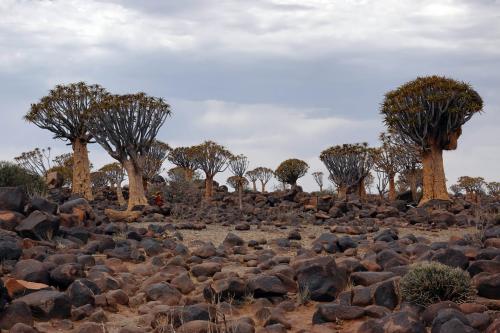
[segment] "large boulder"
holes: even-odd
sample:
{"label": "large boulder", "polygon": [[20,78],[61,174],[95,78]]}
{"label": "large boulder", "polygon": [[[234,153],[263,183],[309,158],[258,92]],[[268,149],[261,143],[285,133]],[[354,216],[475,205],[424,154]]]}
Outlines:
{"label": "large boulder", "polygon": [[319,258],[297,260],[292,265],[296,273],[295,277],[298,284],[299,290],[308,291],[312,300],[317,301],[324,301],[328,302],[334,300],[340,292],[344,289],[347,284],[347,274],[345,270],[339,268],[332,257],[317,257]]}
{"label": "large boulder", "polygon": [[54,215],[57,214],[58,209],[58,205],[55,203],[40,197],[35,197],[31,199],[26,208],[26,213],[29,214],[37,210],[43,212]]}
{"label": "large boulder", "polygon": [[22,254],[22,248],[15,242],[8,240],[0,240],[0,261],[9,260],[18,260]]}
{"label": "large boulder", "polygon": [[17,262],[12,273],[12,276],[17,279],[32,282],[47,284],[49,284],[49,272],[47,266],[41,262],[37,260],[33,259],[29,259],[25,260],[21,260]]}
{"label": "large boulder", "polygon": [[43,320],[49,320],[55,318],[69,318],[71,314],[71,302],[68,296],[61,292],[52,290],[41,290],[19,298],[15,301],[25,302],[29,306],[34,317]]}
{"label": "large boulder", "polygon": [[4,229],[10,231],[15,231],[15,227],[26,217],[22,214],[17,212],[11,211],[0,211],[0,229]]}
{"label": "large boulder", "polygon": [[23,302],[15,301],[6,307],[5,310],[0,313],[0,330],[7,330],[13,327],[15,324],[20,323],[30,326],[34,325],[33,324],[33,317],[30,309],[28,305]]}
{"label": "large boulder", "polygon": [[64,178],[62,174],[59,172],[55,171],[53,172],[49,172],[46,176],[46,183],[48,188],[51,189],[56,189],[61,188],[64,184]]}
{"label": "large boulder", "polygon": [[26,204],[27,200],[27,196],[25,191],[20,187],[0,187],[0,210],[14,211],[17,212],[22,213]]}
{"label": "large boulder", "polygon": [[56,234],[59,229],[59,218],[55,216],[39,211],[34,211],[14,229],[23,237],[30,238],[36,240],[51,240]]}
{"label": "large boulder", "polygon": [[271,275],[259,275],[252,278],[248,281],[247,287],[250,293],[251,293],[257,298],[267,297],[280,296],[285,295],[288,291],[287,287],[284,284],[278,277]]}
{"label": "large boulder", "polygon": [[338,304],[320,304],[317,309],[313,316],[313,324],[321,324],[327,322],[336,322],[339,320],[352,320],[360,318],[365,315],[365,309],[361,307]]}

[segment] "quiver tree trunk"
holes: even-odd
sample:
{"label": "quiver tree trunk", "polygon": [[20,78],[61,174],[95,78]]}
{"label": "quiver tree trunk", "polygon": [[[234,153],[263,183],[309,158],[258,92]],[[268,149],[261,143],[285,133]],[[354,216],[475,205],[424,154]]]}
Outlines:
{"label": "quiver tree trunk", "polygon": [[207,201],[211,201],[212,196],[213,192],[213,177],[206,177],[205,184],[205,198]]}
{"label": "quiver tree trunk", "polygon": [[143,188],[145,193],[147,193],[148,189],[148,182],[147,178],[143,176],[142,179]]}
{"label": "quiver tree trunk", "polygon": [[366,199],[366,190],[364,180],[363,178],[359,183],[358,186],[358,195],[360,200],[362,200]]}
{"label": "quiver tree trunk", "polygon": [[194,170],[190,169],[185,169],[186,178],[188,181],[192,181],[194,176]]}
{"label": "quiver tree trunk", "polygon": [[256,181],[252,181],[253,189],[254,193],[255,191],[256,193],[257,189]]}
{"label": "quiver tree trunk", "polygon": [[266,185],[263,181],[259,181],[261,182],[261,189],[262,193],[265,193],[265,189]]}
{"label": "quiver tree trunk", "polygon": [[422,205],[427,202],[434,199],[443,200],[449,200],[449,196],[446,187],[445,173],[443,164],[442,149],[435,145],[431,145],[430,149],[424,150],[422,155],[423,171],[423,195],[419,205]]}
{"label": "quiver tree trunk", "polygon": [[243,186],[244,185],[240,184],[238,186],[238,192],[239,206],[240,212],[243,209],[242,202]]}
{"label": "quiver tree trunk", "polygon": [[348,187],[344,185],[338,187],[338,199],[341,200],[346,200],[347,202],[347,195]]}
{"label": "quiver tree trunk", "polygon": [[410,189],[411,193],[412,201],[414,201],[414,203],[417,199],[417,176],[415,172],[413,171],[411,172],[410,172],[408,176]]}
{"label": "quiver tree trunk", "polygon": [[72,193],[81,195],[87,200],[91,201],[93,198],[90,176],[90,164],[88,154],[87,146],[87,142],[78,139],[72,142],[73,152],[73,170],[72,189]]}
{"label": "quiver tree trunk", "polygon": [[121,184],[117,184],[116,188],[117,200],[120,206],[124,206],[126,203],[126,202],[123,195]]}
{"label": "quiver tree trunk", "polygon": [[321,185],[319,185],[320,191],[320,193],[323,192],[323,188],[322,190],[323,186]]}
{"label": "quiver tree trunk", "polygon": [[128,177],[129,181],[129,195],[128,210],[132,210],[133,206],[148,205],[147,199],[145,193],[143,186],[143,178],[141,172],[137,168],[132,161],[127,161],[123,163],[123,164],[127,172]]}
{"label": "quiver tree trunk", "polygon": [[394,174],[390,174],[388,175],[389,181],[389,200],[392,201],[396,200],[396,195],[395,180],[395,176]]}

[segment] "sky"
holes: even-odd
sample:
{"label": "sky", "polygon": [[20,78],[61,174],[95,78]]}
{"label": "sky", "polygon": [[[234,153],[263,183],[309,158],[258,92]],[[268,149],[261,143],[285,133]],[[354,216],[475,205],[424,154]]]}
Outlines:
{"label": "sky", "polygon": [[[311,171],[326,171],[318,157],[322,150],[336,144],[364,142],[376,147],[378,135],[384,128],[379,109],[385,93],[419,76],[437,74],[469,82],[484,99],[484,112],[476,115],[464,126],[457,151],[444,152],[445,171],[450,185],[461,175],[482,176],[489,181],[500,180],[500,0],[251,0],[108,0],[0,0],[0,160],[11,160],[22,152],[38,147],[52,147],[53,155],[71,151],[64,141],[52,139],[51,133],[26,122],[22,118],[29,108],[56,85],[81,81],[100,84],[113,93],[132,93],[142,91],[153,96],[166,98],[174,113],[161,129],[157,138],[175,147],[196,144],[209,139],[224,145],[234,153],[249,156],[250,167],[265,166],[274,169],[286,158],[301,158],[310,165],[310,173],[298,181],[307,190],[316,190]],[[95,144],[90,146],[90,159],[96,168],[113,161],[103,149]],[[224,184],[228,173],[215,178]]]}

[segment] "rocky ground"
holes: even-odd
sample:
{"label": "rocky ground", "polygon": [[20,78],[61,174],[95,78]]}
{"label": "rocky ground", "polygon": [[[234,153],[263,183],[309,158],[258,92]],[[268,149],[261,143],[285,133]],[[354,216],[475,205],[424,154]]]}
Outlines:
{"label": "rocky ground", "polygon": [[[425,207],[415,208],[403,201],[387,203],[378,200],[339,202],[328,196],[315,196],[298,190],[269,194],[245,193],[243,212],[238,211],[235,196],[222,190],[217,193],[212,204],[168,203],[161,206],[137,207],[133,222],[120,221],[105,209],[117,208],[113,196],[105,192],[93,203],[55,193],[48,199],[36,198],[28,199],[19,189],[3,188],[0,192],[0,252],[2,280],[0,284],[0,329],[9,332],[181,332],[185,333],[212,332],[293,332],[414,333],[500,332],[500,202],[485,202],[480,206],[458,199],[450,203],[431,203]],[[467,303],[439,302],[425,309],[408,303],[401,298],[399,281],[412,264],[421,261],[436,261],[468,271],[478,294]]]}

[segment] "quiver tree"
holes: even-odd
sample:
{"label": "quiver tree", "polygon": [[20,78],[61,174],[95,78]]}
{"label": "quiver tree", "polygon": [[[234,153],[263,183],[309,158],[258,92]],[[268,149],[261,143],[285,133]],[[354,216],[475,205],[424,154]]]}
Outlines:
{"label": "quiver tree", "polygon": [[473,201],[478,202],[480,194],[484,193],[484,187],[486,183],[482,177],[477,177],[461,176],[458,180],[457,185],[461,188],[465,190],[467,199]]}
{"label": "quiver tree", "polygon": [[387,176],[389,188],[389,200],[394,201],[396,198],[395,178],[397,173],[401,171],[402,167],[401,159],[402,157],[403,151],[400,146],[395,143],[390,134],[380,133],[379,139],[381,142],[381,146],[375,151],[374,158],[374,167],[376,171],[385,173]]}
{"label": "quiver tree", "polygon": [[257,176],[261,184],[261,189],[262,193],[265,193],[265,189],[267,184],[274,175],[274,171],[272,169],[264,167],[259,167],[254,170],[257,172]]}
{"label": "quiver tree", "polygon": [[108,95],[90,117],[89,128],[96,141],[115,159],[122,164],[127,172],[129,183],[129,195],[128,210],[132,210],[135,205],[148,205],[143,185],[143,176],[144,160],[152,145],[160,128],[171,113],[170,106],[163,99],[148,96],[143,93],[124,95]]}
{"label": "quiver tree", "polygon": [[381,171],[375,171],[376,175],[377,181],[375,185],[377,190],[379,194],[380,199],[383,199],[385,195],[387,192],[387,187],[389,183],[389,181],[388,177],[386,173]]}
{"label": "quiver tree", "polygon": [[45,177],[47,173],[51,166],[50,159],[51,148],[49,147],[44,149],[36,148],[32,151],[24,152],[19,156],[14,158],[14,161],[20,166],[26,170],[32,173],[41,177]]}
{"label": "quiver tree", "polygon": [[488,194],[496,198],[499,198],[500,196],[500,182],[490,182],[486,184],[486,187],[488,191]]}
{"label": "quiver tree", "polygon": [[[58,172],[62,176],[64,180],[64,184],[70,186],[72,185],[73,173],[73,153],[65,153],[55,157],[52,162],[55,164],[47,171],[47,173],[54,172]],[[90,164],[89,168],[92,169],[92,164]]]}
{"label": "quiver tree", "polygon": [[460,185],[456,184],[454,184],[450,186],[450,190],[451,190],[454,196],[457,196],[461,195],[462,190],[463,190]]}
{"label": "quiver tree", "polygon": [[241,187],[244,188],[248,186],[249,184],[248,178],[235,176],[231,176],[227,178],[226,183],[237,192],[239,192],[240,185],[241,183]]}
{"label": "quiver tree", "polygon": [[126,204],[125,200],[123,196],[122,187],[121,185],[124,180],[125,176],[125,172],[123,167],[120,163],[114,162],[116,163],[111,163],[104,166],[99,170],[105,173],[108,180],[112,188],[115,188],[117,196],[118,203],[122,206]]}
{"label": "quiver tree", "polygon": [[361,144],[347,144],[334,146],[327,149],[321,153],[320,158],[329,172],[331,181],[337,186],[339,199],[347,199],[347,193],[350,188],[356,187],[359,191],[360,197],[364,197],[364,178],[368,175],[373,164],[374,149],[368,147],[366,143]]}
{"label": "quiver tree", "polygon": [[423,178],[423,196],[419,205],[433,199],[449,200],[446,184],[442,154],[442,150],[454,150],[457,146],[457,141],[462,132],[462,126],[476,113],[482,111],[483,103],[481,97],[469,84],[438,76],[422,77],[403,85],[397,89],[387,93],[380,112],[384,115],[386,125],[391,129],[396,131],[406,140],[410,141],[422,148]]}
{"label": "quiver tree", "polygon": [[163,164],[167,158],[168,155],[171,150],[170,146],[163,142],[158,140],[154,140],[150,148],[144,157],[143,170],[143,184],[145,191],[147,188],[147,184],[152,181],[153,178],[161,173]]}
{"label": "quiver tree", "polygon": [[275,176],[280,182],[291,185],[293,187],[297,185],[297,180],[302,177],[306,174],[309,168],[308,164],[304,161],[297,159],[289,159],[282,162],[278,167],[275,172]]}
{"label": "quiver tree", "polygon": [[103,190],[108,184],[108,179],[106,173],[101,171],[94,171],[96,172],[91,172],[90,176],[91,178],[92,187],[94,191],[95,192]]}
{"label": "quiver tree", "polygon": [[319,171],[315,172],[313,172],[312,175],[316,183],[318,184],[321,193],[323,190],[323,176],[324,176],[323,172]]}
{"label": "quiver tree", "polygon": [[247,172],[246,171],[246,176],[252,183],[252,188],[255,193],[257,191],[257,187],[256,183],[259,178],[259,173],[257,169],[255,169]]}
{"label": "quiver tree", "polygon": [[37,103],[31,105],[30,111],[26,114],[25,119],[41,128],[46,129],[54,133],[54,138],[65,140],[69,141],[73,149],[73,170],[72,193],[81,195],[88,200],[93,200],[91,188],[90,173],[90,164],[88,156],[87,144],[91,142],[92,137],[88,130],[88,118],[91,112],[101,101],[103,97],[107,94],[104,88],[97,85],[88,85],[82,82],[66,85],[58,85]]}
{"label": "quiver tree", "polygon": [[399,176],[400,183],[405,185],[405,190],[409,188],[411,192],[412,201],[416,202],[418,200],[417,193],[417,189],[422,186],[422,149],[414,144],[412,141],[408,142],[399,134],[393,131],[390,135],[391,140],[398,148],[400,152],[398,162],[400,163]]}
{"label": "quiver tree", "polygon": [[195,147],[195,159],[197,167],[205,173],[205,199],[210,202],[213,192],[213,181],[216,174],[220,172],[224,172],[228,166],[227,162],[233,155],[223,146],[211,141],[205,141],[205,142]]}
{"label": "quiver tree", "polygon": [[176,166],[184,169],[188,180],[192,180],[195,172],[198,167],[195,157],[196,150],[195,147],[178,147],[171,150],[167,157],[170,162]]}
{"label": "quiver tree", "polygon": [[245,185],[245,181],[248,185],[248,180],[244,176],[249,164],[247,157],[243,155],[238,155],[230,158],[229,163],[229,168],[233,174],[237,178],[233,179],[237,182],[238,197],[239,205],[240,210],[242,210],[242,196],[243,188]]}

